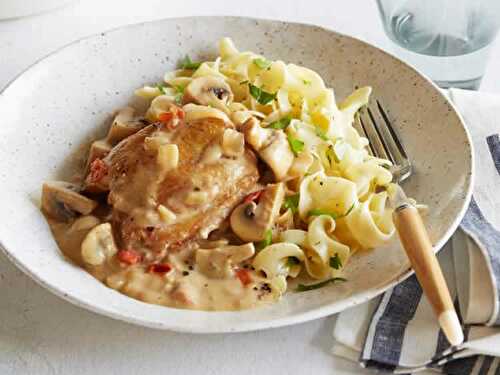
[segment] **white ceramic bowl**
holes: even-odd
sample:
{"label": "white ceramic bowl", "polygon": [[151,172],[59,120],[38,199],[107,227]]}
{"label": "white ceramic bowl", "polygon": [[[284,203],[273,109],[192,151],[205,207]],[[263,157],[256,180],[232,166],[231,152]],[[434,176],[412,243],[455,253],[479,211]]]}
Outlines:
{"label": "white ceramic bowl", "polygon": [[164,72],[173,68],[186,53],[197,59],[211,57],[216,53],[215,44],[222,36],[231,36],[241,49],[251,49],[272,58],[297,63],[319,71],[341,100],[357,86],[372,85],[375,96],[390,109],[390,115],[397,125],[414,163],[415,173],[405,185],[408,194],[431,207],[427,222],[434,245],[439,249],[456,228],[470,199],[473,167],[471,145],[464,125],[453,107],[427,79],[397,59],[368,44],[319,27],[291,23],[228,17],[195,17],[167,20],[130,26],[78,41],[38,62],[10,84],[0,97],[0,183],[0,239],[6,254],[16,265],[49,290],[75,304],[102,314],[126,321],[156,328],[195,332],[228,332],[254,330],[302,322],[337,312],[370,299],[409,275],[409,262],[397,242],[356,256],[349,264],[347,274],[348,282],[304,293],[290,293],[279,303],[260,309],[237,312],[208,312],[173,309],[139,302],[104,286],[84,271],[68,262],[60,253],[39,210],[40,186],[45,179],[68,178],[80,165],[88,142],[104,134],[113,111],[131,101],[133,90],[141,85],[160,81]]}

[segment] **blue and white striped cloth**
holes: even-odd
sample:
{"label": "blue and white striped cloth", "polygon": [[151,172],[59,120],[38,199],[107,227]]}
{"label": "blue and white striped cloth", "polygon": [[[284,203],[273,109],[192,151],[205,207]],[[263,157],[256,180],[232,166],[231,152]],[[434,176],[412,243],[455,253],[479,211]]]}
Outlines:
{"label": "blue and white striped cloth", "polygon": [[473,199],[459,229],[439,254],[439,259],[463,326],[466,339],[460,347],[450,347],[439,327],[433,312],[414,275],[382,296],[338,315],[334,332],[334,354],[360,363],[363,367],[397,373],[410,373],[433,370],[449,374],[466,375],[471,374],[500,375],[500,230],[500,118],[500,97],[482,93],[454,90],[447,93],[461,113],[469,129],[475,147],[476,167],[477,175],[474,190]]}

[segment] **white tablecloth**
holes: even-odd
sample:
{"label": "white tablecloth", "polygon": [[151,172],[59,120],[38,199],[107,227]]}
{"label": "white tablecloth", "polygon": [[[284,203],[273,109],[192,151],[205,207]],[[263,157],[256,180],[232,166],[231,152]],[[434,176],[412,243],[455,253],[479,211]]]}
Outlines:
{"label": "white tablecloth", "polygon": [[[358,374],[362,372],[358,367],[331,355],[333,318],[329,318],[295,326],[253,333],[226,335],[210,335],[200,336],[151,330],[111,320],[72,306],[42,289],[0,255],[0,375],[21,374],[104,374],[108,375],[121,374],[244,374]],[[0,22],[0,89],[37,59],[59,47],[79,38],[126,24],[169,17],[193,15],[241,15],[299,21],[321,25],[362,38],[384,48],[390,48],[390,43],[383,34],[373,0],[352,0],[348,2],[317,0],[298,1],[282,0],[254,0],[249,2],[216,0],[208,1],[182,0],[82,0],[54,12],[18,20]],[[495,68],[500,60],[500,44],[496,43],[481,90],[500,93],[500,71]]]}

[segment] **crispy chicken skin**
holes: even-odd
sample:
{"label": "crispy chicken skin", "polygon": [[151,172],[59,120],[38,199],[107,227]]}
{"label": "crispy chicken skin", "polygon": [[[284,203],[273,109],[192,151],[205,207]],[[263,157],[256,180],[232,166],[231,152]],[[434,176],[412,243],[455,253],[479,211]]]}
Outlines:
{"label": "crispy chicken skin", "polygon": [[[108,201],[112,208],[112,221],[120,248],[142,249],[146,247],[153,249],[159,259],[167,253],[188,246],[197,239],[206,238],[211,231],[218,228],[244,196],[255,189],[259,176],[255,155],[247,148],[240,156],[226,157],[219,149],[225,130],[232,128],[232,124],[213,118],[205,118],[184,123],[176,129],[170,130],[160,123],[150,125],[122,141],[104,160],[109,169],[109,192]],[[158,161],[158,151],[153,147],[160,144],[177,145],[178,161],[175,167],[165,170]],[[167,211],[170,220],[164,220]]]}

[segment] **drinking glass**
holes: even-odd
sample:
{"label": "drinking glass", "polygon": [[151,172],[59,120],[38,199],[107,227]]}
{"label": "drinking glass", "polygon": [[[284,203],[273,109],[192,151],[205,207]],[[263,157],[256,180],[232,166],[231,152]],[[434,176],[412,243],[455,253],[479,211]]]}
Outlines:
{"label": "drinking glass", "polygon": [[376,0],[386,35],[395,43],[395,54],[411,64],[428,76],[438,85],[444,88],[455,87],[470,89],[478,89],[485,70],[491,46],[495,39],[500,25],[500,0]]}

